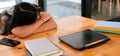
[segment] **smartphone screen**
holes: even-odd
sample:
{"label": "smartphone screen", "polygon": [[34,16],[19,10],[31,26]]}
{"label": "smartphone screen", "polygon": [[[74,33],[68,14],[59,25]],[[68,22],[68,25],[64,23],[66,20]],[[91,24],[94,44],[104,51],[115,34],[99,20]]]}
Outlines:
{"label": "smartphone screen", "polygon": [[19,42],[21,41],[14,40],[7,38],[3,38],[1,39],[0,40],[0,44],[3,44],[4,45],[13,47],[21,43]]}

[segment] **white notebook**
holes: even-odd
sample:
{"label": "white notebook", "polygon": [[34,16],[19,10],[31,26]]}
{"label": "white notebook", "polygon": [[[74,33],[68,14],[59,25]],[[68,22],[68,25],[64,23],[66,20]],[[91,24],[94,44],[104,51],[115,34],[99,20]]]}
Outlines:
{"label": "white notebook", "polygon": [[63,51],[61,49],[59,52],[49,55],[50,56],[63,56]]}
{"label": "white notebook", "polygon": [[61,50],[59,48],[46,38],[41,38],[37,39],[29,40],[25,41],[25,45],[26,47],[32,55],[33,56],[45,56],[53,54],[59,52]]}
{"label": "white notebook", "polygon": [[[58,52],[53,54],[47,55],[50,56],[63,56],[63,51],[61,50]],[[25,50],[25,54],[26,52],[27,56],[32,56],[30,52],[26,49]]]}

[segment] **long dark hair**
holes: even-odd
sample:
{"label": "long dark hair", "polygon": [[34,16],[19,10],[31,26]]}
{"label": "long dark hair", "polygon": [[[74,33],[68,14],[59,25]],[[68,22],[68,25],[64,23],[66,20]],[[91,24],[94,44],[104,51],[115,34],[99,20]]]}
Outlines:
{"label": "long dark hair", "polygon": [[22,2],[14,6],[13,14],[11,18],[12,19],[7,20],[7,23],[6,21],[5,26],[3,30],[3,34],[11,34],[11,31],[14,27],[19,26],[27,25],[31,24],[35,22],[37,18],[37,15],[39,15],[39,13],[43,11],[40,7],[34,4],[31,4],[26,2]]}

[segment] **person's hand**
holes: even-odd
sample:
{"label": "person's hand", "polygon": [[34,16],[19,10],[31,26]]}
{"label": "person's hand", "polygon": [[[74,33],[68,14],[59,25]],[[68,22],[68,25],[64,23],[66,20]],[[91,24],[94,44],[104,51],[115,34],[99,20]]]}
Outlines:
{"label": "person's hand", "polygon": [[6,37],[11,39],[12,38],[16,38],[16,36],[14,34],[10,34]]}

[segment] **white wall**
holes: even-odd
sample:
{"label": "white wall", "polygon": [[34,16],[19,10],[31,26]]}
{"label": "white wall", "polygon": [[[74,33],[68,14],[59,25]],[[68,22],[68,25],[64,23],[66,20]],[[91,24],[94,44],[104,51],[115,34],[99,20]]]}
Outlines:
{"label": "white wall", "polygon": [[27,2],[38,5],[38,0],[22,0],[22,2]]}

